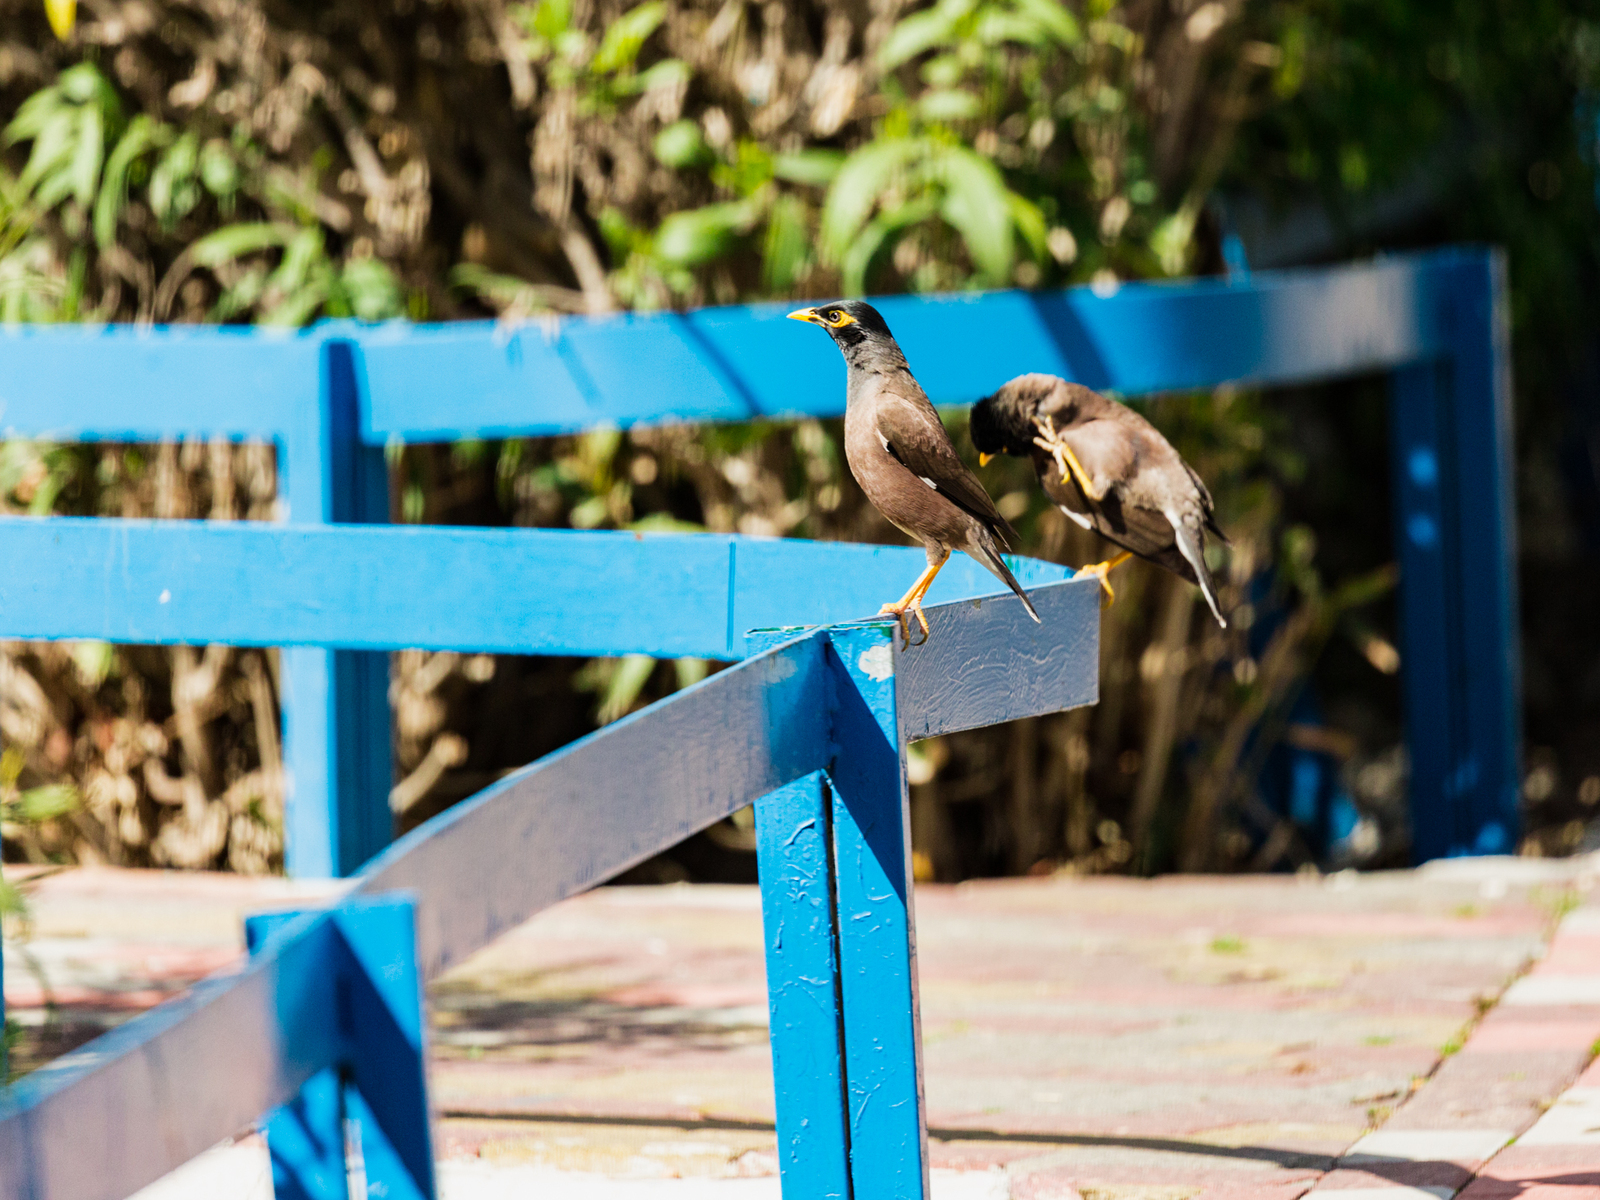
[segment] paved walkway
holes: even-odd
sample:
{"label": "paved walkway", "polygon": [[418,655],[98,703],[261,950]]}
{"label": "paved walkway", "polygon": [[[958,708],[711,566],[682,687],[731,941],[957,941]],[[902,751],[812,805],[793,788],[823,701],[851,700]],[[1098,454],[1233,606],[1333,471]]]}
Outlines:
{"label": "paved walkway", "polygon": [[[1303,878],[1033,879],[917,889],[934,1196],[939,1200],[1287,1200],[1339,1190],[1343,1200],[1449,1197],[1465,1187],[1461,1200],[1600,1200],[1600,1070],[1578,1079],[1600,1034],[1600,894],[1591,893],[1600,862],[1472,861],[1401,873]],[[777,1199],[758,896],[752,887],[605,888],[542,914],[433,986],[433,1080],[444,1196],[453,1200],[539,1195],[599,1200]],[[29,947],[60,1007],[54,1029],[76,1039],[236,958],[240,912],[309,899],[323,890],[280,881],[91,870],[63,872],[32,883],[35,924]],[[250,1137],[203,1158],[140,1197],[268,1196],[263,1147]],[[42,987],[7,945],[7,1004],[42,1030]]]}

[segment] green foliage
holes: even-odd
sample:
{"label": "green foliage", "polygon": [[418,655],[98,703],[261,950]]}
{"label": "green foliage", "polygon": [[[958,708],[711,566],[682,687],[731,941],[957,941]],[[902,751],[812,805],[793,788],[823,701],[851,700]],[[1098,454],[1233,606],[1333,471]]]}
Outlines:
{"label": "green foliage", "polygon": [[[141,112],[125,122],[120,95],[91,62],[64,69],[55,83],[29,97],[3,132],[4,144],[29,146],[26,164],[13,182],[0,167],[0,321],[56,321],[109,316],[84,309],[84,280],[91,252],[116,254],[131,201],[142,200],[164,237],[187,244],[152,297],[155,317],[165,316],[181,286],[196,267],[212,272],[221,285],[207,317],[223,321],[252,318],[266,324],[300,325],[319,316],[380,320],[404,314],[407,305],[390,266],[368,255],[331,255],[324,227],[294,188],[267,166],[261,150],[247,139],[231,139],[167,125]],[[78,242],[63,271],[55,266],[48,241],[34,232],[45,215],[58,215],[63,231],[77,239],[87,226],[93,243]],[[265,219],[225,224],[242,201],[248,202]],[[192,227],[203,208],[206,232]]]}
{"label": "green foliage", "polygon": [[81,802],[78,789],[71,784],[59,783],[23,788],[20,783],[26,768],[26,757],[18,748],[8,748],[0,753],[0,837],[22,846],[37,861],[44,857],[38,852],[37,827],[66,816],[77,810]]}

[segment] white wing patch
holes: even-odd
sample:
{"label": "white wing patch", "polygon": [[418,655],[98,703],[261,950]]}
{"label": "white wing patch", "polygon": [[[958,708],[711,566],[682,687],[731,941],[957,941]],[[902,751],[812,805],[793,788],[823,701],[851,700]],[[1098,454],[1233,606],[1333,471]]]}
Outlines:
{"label": "white wing patch", "polygon": [[887,438],[879,430],[878,435],[881,444],[885,452],[893,454],[890,444]]}
{"label": "white wing patch", "polygon": [[937,491],[938,487],[937,483],[932,479],[926,476],[918,476],[930,489]]}
{"label": "white wing patch", "polygon": [[1088,516],[1077,512],[1064,505],[1058,505],[1059,510],[1080,526],[1086,530],[1092,528],[1092,524]]}

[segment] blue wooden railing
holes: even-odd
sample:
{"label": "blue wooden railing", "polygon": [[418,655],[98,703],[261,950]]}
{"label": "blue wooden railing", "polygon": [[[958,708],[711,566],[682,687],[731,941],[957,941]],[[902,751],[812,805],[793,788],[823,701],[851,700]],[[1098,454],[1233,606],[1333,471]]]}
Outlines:
{"label": "blue wooden railing", "polygon": [[[424,825],[362,867],[348,897],[326,910],[253,919],[250,961],[0,1092],[0,1200],[114,1200],[265,1115],[279,1196],[344,1197],[355,1169],[374,1195],[433,1196],[420,985],[525,918],[756,801],[781,1163],[786,1196],[924,1197],[927,1188],[904,762],[907,741],[1092,702],[1096,695],[1098,585],[1049,564],[1016,561],[1045,622],[1034,625],[1011,596],[987,597],[991,581],[963,559],[938,580],[931,643],[905,651],[885,620],[840,624],[898,590],[921,563],[918,551],[720,537],[340,526],[383,518],[381,448],[389,439],[567,431],[602,422],[837,411],[838,360],[792,341],[778,309],[736,309],[536,328],[327,329],[285,337],[224,331],[26,330],[0,335],[0,428],[42,436],[146,439],[181,433],[271,437],[279,444],[292,525],[0,518],[0,636],[286,646],[292,861],[301,873],[325,872],[386,841],[387,734],[382,653],[401,647],[581,654],[700,655],[746,661],[534,764]],[[1228,284],[1126,287],[1118,293],[886,301],[883,307],[936,401],[967,401],[1021,370],[1051,370],[1131,393],[1238,380],[1273,384],[1370,370],[1392,372],[1407,708],[1419,855],[1495,849],[1514,831],[1517,741],[1507,376],[1500,261],[1489,252],[1464,251]]]}
{"label": "blue wooden railing", "polygon": [[[786,1196],[924,1198],[927,1184],[916,995],[905,746],[911,740],[1088,703],[1097,698],[1098,585],[1050,564],[1015,559],[1044,623],[1034,624],[1011,595],[997,595],[930,608],[935,639],[907,651],[892,620],[758,632],[747,660],[526,768],[415,830],[363,868],[348,896],[327,910],[252,919],[250,964],[206,983],[0,1091],[0,1200],[118,1200],[264,1115],[278,1197],[344,1200],[354,1168],[372,1196],[433,1197],[420,985],[551,903],[585,890],[751,802],[756,802],[783,1182]],[[96,561],[66,583],[29,579],[0,598],[36,631],[53,629],[44,601],[96,585],[90,616],[112,640],[225,637],[241,643],[508,648],[519,620],[547,620],[536,643],[563,652],[725,653],[728,614],[793,612],[796,573],[809,578],[810,608],[844,611],[893,590],[918,560],[916,551],[723,538],[586,535],[573,541],[681,617],[598,628],[578,608],[594,580],[569,571],[542,581],[547,595],[507,614],[498,606],[516,587],[464,597],[455,587],[411,588],[391,603],[364,588],[363,565],[386,559],[395,578],[415,581],[453,537],[483,578],[550,547],[550,535],[474,531],[217,527],[174,522],[0,521],[0,537],[49,530]]]}
{"label": "blue wooden railing", "polygon": [[[1416,859],[1507,849],[1516,839],[1519,768],[1519,670],[1504,264],[1494,251],[1465,248],[1325,270],[1254,274],[1247,280],[1128,285],[1105,296],[1090,290],[884,299],[879,303],[936,403],[968,403],[1020,371],[1046,370],[1131,395],[1236,382],[1269,386],[1381,371],[1390,375],[1396,553],[1402,568],[1400,641]],[[840,360],[781,321],[785,306],[756,306],[501,327],[482,322],[428,327],[328,324],[303,334],[195,328],[45,327],[0,331],[0,433],[63,439],[143,441],[178,435],[260,437],[276,443],[288,520],[303,526],[388,520],[383,447],[391,442],[566,433],[605,424],[839,413],[844,401]],[[387,661],[357,636],[330,648],[297,646],[284,652],[285,758],[290,777],[286,856],[293,875],[350,874],[391,840]],[[741,621],[732,619],[712,657],[737,657]],[[0,608],[0,635],[39,631],[14,624]],[[540,638],[537,623],[523,626],[531,650]],[[0,541],[8,564],[23,556]]]}

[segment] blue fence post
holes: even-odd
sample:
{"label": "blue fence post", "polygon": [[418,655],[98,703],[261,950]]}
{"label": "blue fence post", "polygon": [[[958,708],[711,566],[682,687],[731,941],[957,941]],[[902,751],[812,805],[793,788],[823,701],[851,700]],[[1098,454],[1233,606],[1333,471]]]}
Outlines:
{"label": "blue fence post", "polygon": [[[335,909],[331,959],[318,965],[335,976],[336,1010],[325,1017],[336,1024],[342,1061],[313,1075],[293,1102],[270,1114],[263,1124],[271,1159],[275,1200],[348,1200],[355,1195],[390,1200],[435,1200],[436,1192],[426,1081],[425,1034],[421,979],[417,964],[413,902],[392,897],[346,902]],[[254,954],[277,929],[305,914],[280,911],[246,918],[247,945]]]}
{"label": "blue fence post", "polygon": [[[393,824],[387,800],[392,781],[387,654],[292,646],[283,651],[284,758],[289,778],[285,818],[285,852],[288,874],[300,877],[348,876],[391,841]],[[387,473],[382,448],[364,446],[360,440],[359,395],[351,342],[330,338],[321,348],[319,402],[298,415],[298,425],[283,446],[290,522],[302,524],[387,522],[389,510]]]}
{"label": "blue fence post", "polygon": [[778,1151],[783,1192],[793,1200],[846,1200],[850,1197],[848,1112],[846,1105],[837,949],[837,914],[832,876],[832,793],[822,773],[816,773],[760,798],[755,805],[758,864],[762,899]]}
{"label": "blue fence post", "polygon": [[1397,540],[1401,569],[1402,684],[1410,768],[1414,860],[1510,851],[1518,837],[1520,765],[1520,630],[1518,626],[1509,341],[1505,304],[1504,259],[1497,251],[1465,253],[1440,269],[1444,284],[1436,292],[1448,338],[1449,358],[1396,370],[1392,380],[1391,437]]}
{"label": "blue fence post", "polygon": [[926,1200],[928,1181],[910,846],[909,798],[896,701],[896,673],[900,655],[894,622],[835,629],[830,633],[836,688],[834,727],[837,756],[828,774],[831,782],[844,1051],[853,1196],[875,1200]]}

